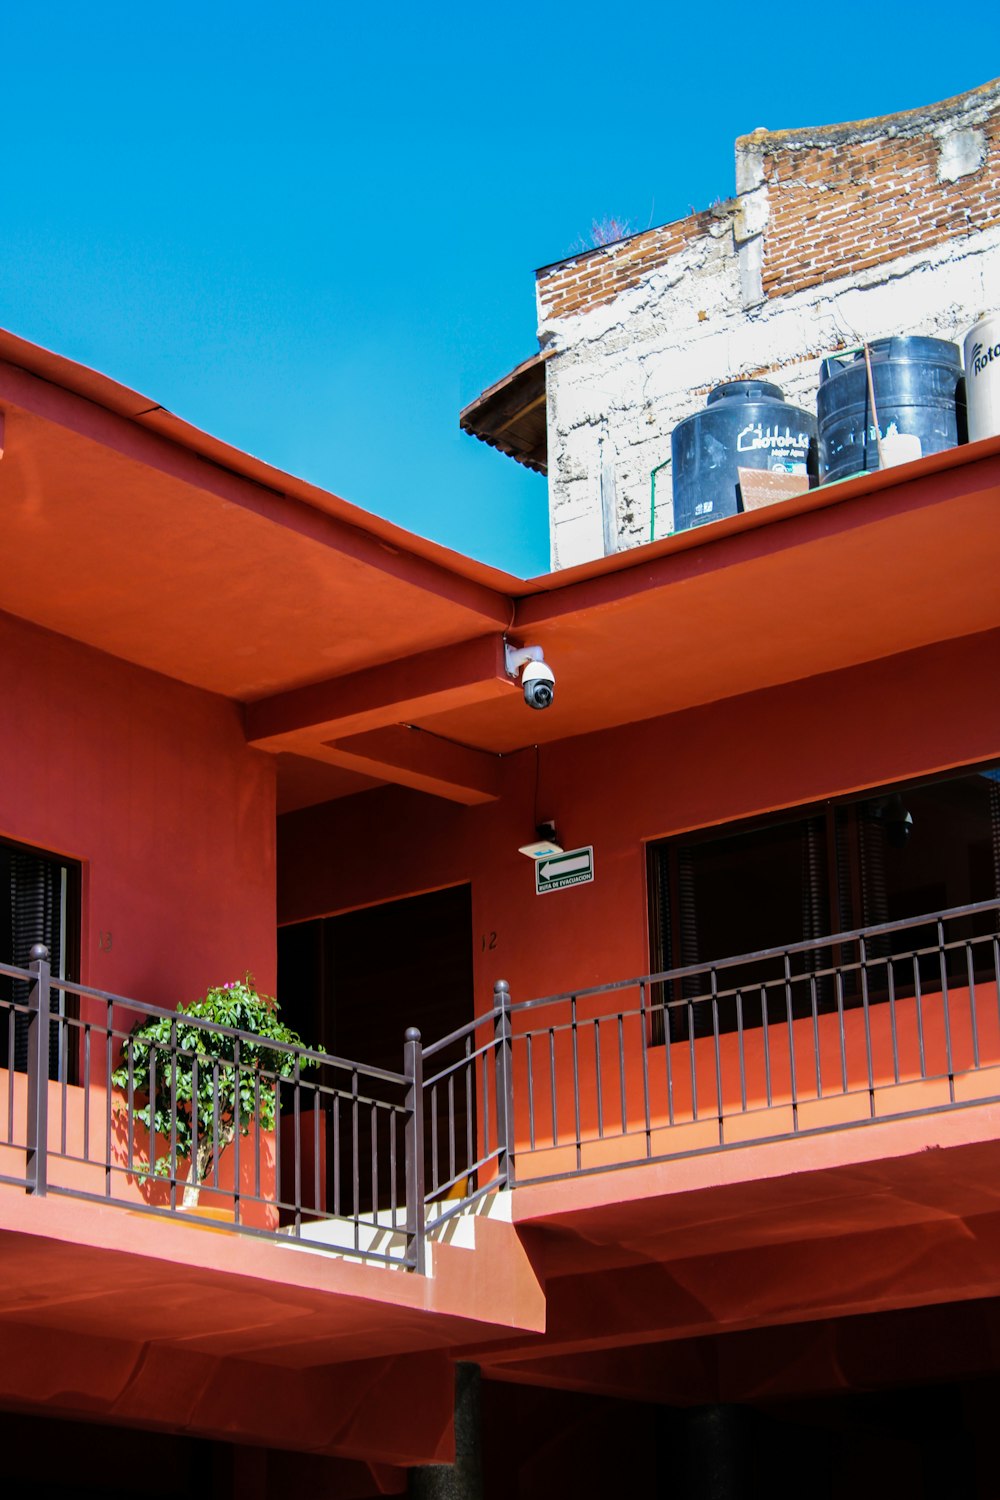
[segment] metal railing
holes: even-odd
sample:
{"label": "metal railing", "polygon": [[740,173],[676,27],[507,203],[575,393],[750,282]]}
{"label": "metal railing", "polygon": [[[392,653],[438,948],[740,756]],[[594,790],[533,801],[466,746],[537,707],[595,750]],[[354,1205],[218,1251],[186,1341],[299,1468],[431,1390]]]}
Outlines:
{"label": "metal railing", "polygon": [[[423,1270],[424,1238],[421,1214],[422,1128],[419,1034],[406,1036],[403,1071],[395,1073],[219,1025],[53,977],[45,948],[36,944],[28,969],[0,964],[0,977],[13,981],[13,999],[0,1002],[0,1026],[6,1030],[7,1058],[25,1058],[25,1072],[7,1070],[0,1124],[0,1181],[21,1185],[35,1195],[60,1194],[119,1204],[139,1212],[177,1216],[207,1211],[245,1234],[299,1242],[364,1259]],[[133,1038],[133,1024],[159,1017],[168,1024],[168,1040],[151,1045]],[[196,1192],[190,1166],[202,1145],[209,1167]],[[243,1130],[232,1126],[237,1106],[245,1117]],[[144,1088],[135,1059],[145,1051]],[[149,1108],[152,1096],[164,1121]]]}
{"label": "metal railing", "polygon": [[[513,1003],[506,982],[496,984],[492,1011],[428,1046],[415,1028],[406,1031],[400,1073],[261,1038],[52,977],[44,948],[35,947],[28,969],[0,964],[0,976],[14,981],[14,997],[0,1003],[8,1059],[25,1059],[26,1072],[0,1072],[0,1179],[36,1194],[58,1193],[122,1204],[141,1212],[181,1216],[199,1136],[216,1131],[202,1196],[240,1232],[302,1243],[423,1272],[428,1235],[496,1189],[907,1117],[1000,1098],[1000,901],[992,901],[596,987]],[[164,1129],[151,1128],[147,1097],[135,1085],[133,1023],[153,1016],[170,1024],[155,1062],[168,1096]],[[221,1101],[235,1093],[247,1101],[248,1127],[223,1150]],[[209,1108],[198,1120],[198,1069],[210,1071]],[[214,1034],[192,1046],[188,1027]]]}
{"label": "metal railing", "polygon": [[924,1114],[1000,1096],[1000,901],[990,901],[590,988],[505,1005],[511,1028],[506,1046],[513,1080],[512,1126],[502,1154],[507,1182],[524,1183],[680,1157],[757,1142],[844,1129],[864,1122]]}
{"label": "metal railing", "polygon": [[514,1127],[511,1008],[509,984],[500,980],[494,988],[494,1010],[423,1049],[423,1060],[431,1069],[424,1078],[425,1119],[429,1120],[427,1191],[425,1197],[425,1221],[428,1232],[480,1200],[489,1192],[514,1186]]}

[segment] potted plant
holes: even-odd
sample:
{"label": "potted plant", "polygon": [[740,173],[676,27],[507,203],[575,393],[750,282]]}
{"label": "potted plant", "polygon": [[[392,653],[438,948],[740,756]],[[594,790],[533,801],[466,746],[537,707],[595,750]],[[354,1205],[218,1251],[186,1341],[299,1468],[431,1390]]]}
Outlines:
{"label": "potted plant", "polygon": [[[189,1162],[181,1208],[190,1210],[198,1206],[201,1187],[217,1167],[216,1148],[219,1158],[239,1133],[246,1137],[254,1121],[261,1132],[274,1129],[277,1109],[277,1080],[292,1077],[296,1067],[293,1053],[266,1044],[274,1041],[301,1048],[303,1039],[279,1019],[277,1000],[259,993],[250,973],[244,979],[212,987],[199,1001],[177,1007],[176,1016],[161,1016],[137,1022],[127,1038],[121,1063],[112,1076],[114,1084],[142,1101],[132,1113],[148,1129],[151,1140],[157,1136],[169,1139],[176,1127],[176,1162]],[[172,1166],[170,1151],[157,1156],[146,1177],[170,1177]],[[235,1065],[236,1039],[230,1032],[241,1032],[238,1075]]]}

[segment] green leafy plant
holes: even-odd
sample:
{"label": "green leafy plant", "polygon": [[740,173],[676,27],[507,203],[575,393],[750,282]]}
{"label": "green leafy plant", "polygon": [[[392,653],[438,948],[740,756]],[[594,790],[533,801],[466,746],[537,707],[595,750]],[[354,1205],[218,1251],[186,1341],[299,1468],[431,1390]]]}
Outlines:
{"label": "green leafy plant", "polygon": [[[138,1021],[126,1040],[121,1063],[112,1076],[115,1085],[139,1098],[132,1115],[146,1126],[151,1137],[170,1138],[176,1120],[176,1162],[190,1162],[181,1204],[185,1208],[197,1206],[200,1191],[226,1147],[239,1135],[247,1136],[254,1121],[262,1132],[274,1128],[277,1108],[276,1080],[291,1078],[295,1070],[295,1054],[266,1044],[274,1041],[301,1048],[303,1040],[279,1019],[277,1000],[259,993],[250,973],[244,979],[210,988],[200,1001],[178,1006],[176,1014]],[[146,1177],[169,1177],[177,1168],[169,1150],[163,1150],[145,1171]],[[230,1030],[249,1033],[253,1039],[229,1035]]]}

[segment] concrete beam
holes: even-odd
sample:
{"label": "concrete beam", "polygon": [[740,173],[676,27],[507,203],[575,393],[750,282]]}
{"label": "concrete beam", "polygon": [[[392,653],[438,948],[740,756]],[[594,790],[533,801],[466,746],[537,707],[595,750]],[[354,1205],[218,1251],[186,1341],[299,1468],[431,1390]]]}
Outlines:
{"label": "concrete beam", "polygon": [[325,747],[328,753],[324,758],[347,769],[468,805],[496,800],[499,795],[500,756],[464,747],[410,726],[397,724],[333,742]]}
{"label": "concrete beam", "polygon": [[830,1236],[820,1241],[775,1243],[659,1264],[623,1266],[595,1273],[550,1278],[547,1285],[546,1336],[526,1342],[522,1339],[463,1351],[494,1376],[504,1364],[516,1365],[523,1376],[534,1359],[544,1367],[612,1351],[736,1332],[1000,1297],[1000,1212],[962,1218],[937,1216],[872,1232]]}
{"label": "concrete beam", "polygon": [[452,1368],[446,1354],[433,1353],[302,1368],[222,1357],[165,1342],[136,1342],[98,1333],[73,1333],[62,1327],[0,1322],[0,1336],[11,1360],[0,1368],[0,1399],[5,1407],[65,1419],[85,1419],[129,1427],[185,1433],[194,1437],[304,1451],[315,1456],[345,1456],[366,1463],[395,1467],[447,1463],[453,1452]]}
{"label": "concrete beam", "polygon": [[516,682],[505,673],[502,636],[494,633],[281,693],[246,705],[246,736],[250,743],[269,750],[287,750],[309,755],[317,745],[394,724],[403,724],[519,690]]}

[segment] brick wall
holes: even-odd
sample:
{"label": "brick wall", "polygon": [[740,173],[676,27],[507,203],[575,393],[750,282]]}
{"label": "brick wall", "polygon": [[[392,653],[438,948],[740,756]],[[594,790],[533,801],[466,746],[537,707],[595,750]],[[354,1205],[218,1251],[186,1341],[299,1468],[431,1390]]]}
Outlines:
{"label": "brick wall", "polygon": [[541,269],[536,280],[540,342],[546,350],[550,533],[553,566],[566,566],[601,553],[609,543],[624,548],[671,530],[670,431],[723,379],[773,378],[798,405],[814,406],[821,356],[897,332],[958,340],[982,312],[1000,309],[1000,80],[960,97],[916,111],[848,124],[783,132],[757,131],[736,141],[736,196],[688,217]]}
{"label": "brick wall", "polygon": [[770,210],[764,237],[763,290],[768,297],[785,295],[980,231],[997,220],[1000,213],[1000,112],[993,90],[988,87],[963,97],[947,115],[939,107],[825,132],[769,134],[759,132],[739,144],[763,147],[763,174]]}
{"label": "brick wall", "polygon": [[622,292],[638,285],[652,272],[667,265],[685,245],[707,232],[725,210],[705,211],[666,225],[651,229],[608,246],[588,251],[538,272],[539,307],[545,318],[559,318],[610,302]]}

